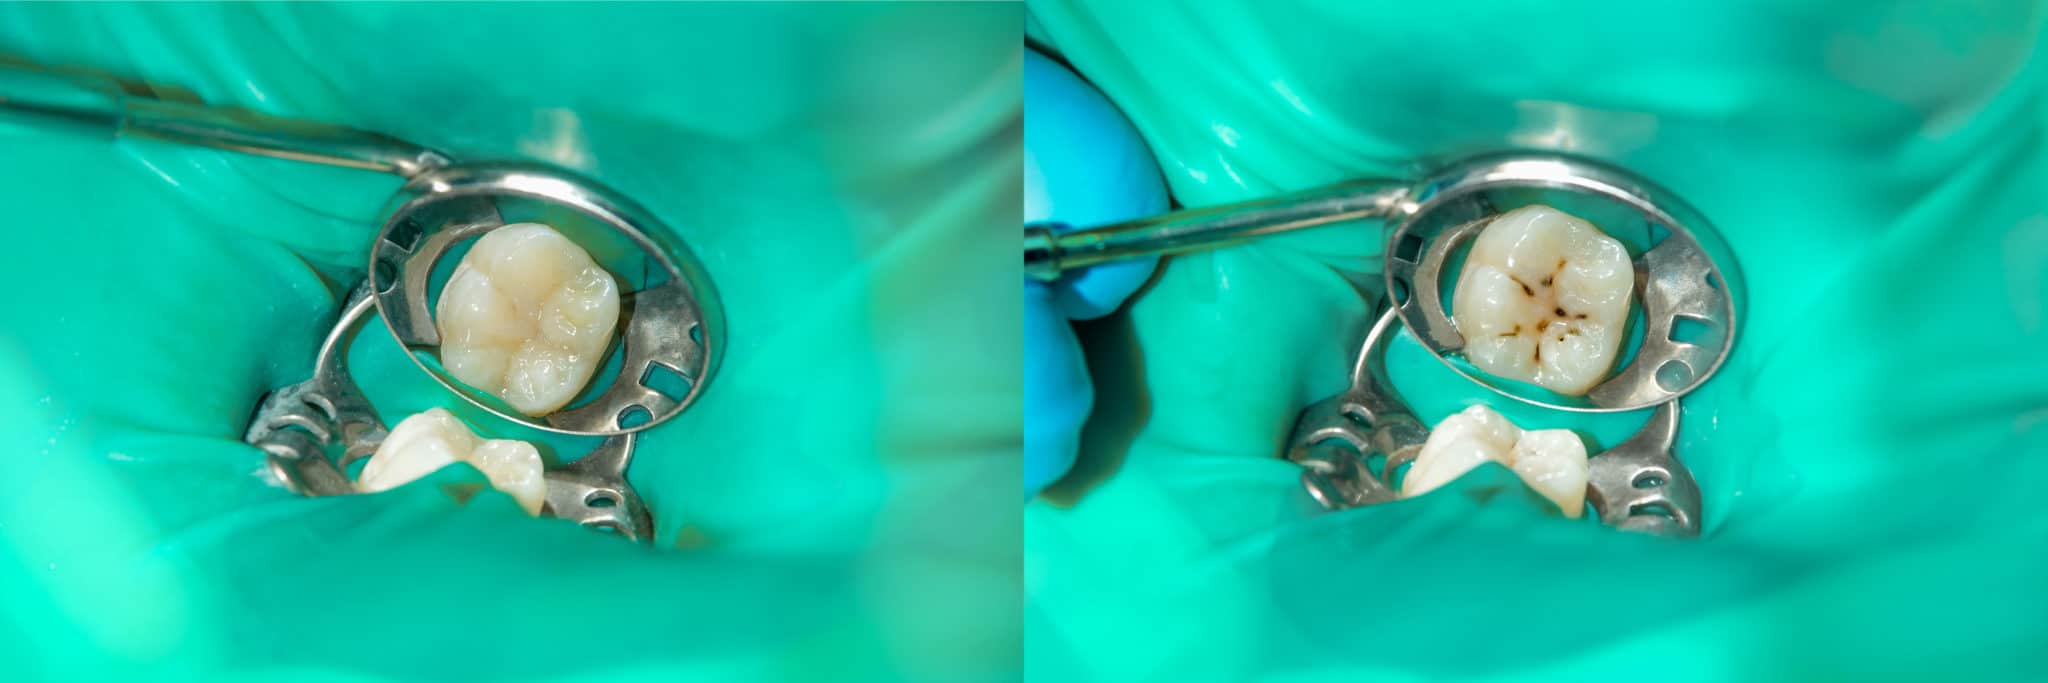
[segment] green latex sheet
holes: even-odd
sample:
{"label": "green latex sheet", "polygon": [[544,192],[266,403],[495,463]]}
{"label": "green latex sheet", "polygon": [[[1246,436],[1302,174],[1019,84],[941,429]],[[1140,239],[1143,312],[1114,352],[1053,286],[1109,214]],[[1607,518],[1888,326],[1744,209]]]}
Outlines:
{"label": "green latex sheet", "polygon": [[[1098,396],[1075,472],[1025,511],[1027,669],[1043,680],[2026,680],[2047,668],[2048,521],[2032,505],[2048,482],[2048,152],[2040,3],[1739,2],[1203,3],[1032,0],[1029,38],[1064,57],[1126,113],[1158,156],[1178,204],[1200,207],[1359,177],[1412,177],[1431,163],[1499,149],[1557,149],[1609,160],[1666,185],[1705,212],[1732,245],[1749,286],[1736,349],[1722,373],[1686,401],[1678,451],[1704,489],[1705,537],[1686,542],[1625,534],[1548,513],[1494,467],[1419,499],[1336,513],[1320,512],[1301,491],[1296,467],[1277,458],[1299,409],[1341,389],[1380,284],[1381,226],[1351,223],[1170,260],[1122,313],[1081,327]],[[1394,384],[1428,424],[1476,401],[1489,403],[1523,426],[1578,428],[1602,449],[1629,435],[1647,414],[1573,416],[1513,406],[1450,373],[1403,332],[1387,355]]]}
{"label": "green latex sheet", "polygon": [[[630,475],[659,521],[651,549],[523,513],[495,491],[457,505],[444,486],[482,479],[464,466],[379,495],[306,500],[262,482],[260,453],[239,441],[260,394],[305,378],[342,295],[357,282],[395,177],[157,144],[66,136],[0,124],[0,170],[10,282],[0,324],[0,655],[8,680],[973,680],[1014,678],[1019,666],[1018,369],[1019,331],[1013,300],[1014,245],[984,237],[1020,214],[1020,5],[0,5],[0,59],[92,69],[178,97],[376,130],[470,159],[540,159],[591,174],[660,214],[704,263],[726,309],[728,346],[702,401],[644,436]],[[444,405],[491,435],[522,435],[439,390],[372,320],[349,352],[355,376],[387,421]],[[570,460],[595,440],[552,439],[552,453]]]}

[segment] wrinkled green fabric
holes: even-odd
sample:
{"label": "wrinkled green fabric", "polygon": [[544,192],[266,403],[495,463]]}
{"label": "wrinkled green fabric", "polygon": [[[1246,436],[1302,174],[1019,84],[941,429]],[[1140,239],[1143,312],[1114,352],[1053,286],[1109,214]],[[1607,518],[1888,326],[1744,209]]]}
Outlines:
{"label": "wrinkled green fabric", "polygon": [[[1048,680],[2035,680],[2048,668],[2048,521],[2031,506],[2048,477],[2048,145],[2040,3],[1733,2],[1729,3],[1159,3],[1032,0],[1028,31],[1111,97],[1148,140],[1181,204],[1198,207],[1357,177],[1412,175],[1419,164],[1504,148],[1567,150],[1612,161],[1665,184],[1706,213],[1733,246],[1750,287],[1736,351],[1721,375],[1687,401],[1679,451],[1705,489],[1706,537],[1693,542],[1643,537],[1567,521],[1520,497],[1484,495],[1504,482],[1495,470],[1419,499],[1338,513],[1318,513],[1278,454],[1299,408],[1340,389],[1378,283],[1379,227],[1353,223],[1170,260],[1122,314],[1082,327],[1099,396],[1075,474],[1025,511],[1027,668]],[[1447,371],[1404,334],[1388,357],[1395,384],[1428,423],[1490,395]],[[1604,448],[1641,424],[1642,413],[1593,419],[1520,409],[1508,414],[1523,426],[1584,428]]]}
{"label": "wrinkled green fabric", "polygon": [[[259,480],[260,455],[239,440],[261,393],[303,379],[342,295],[361,278],[370,236],[395,177],[203,150],[69,137],[0,126],[10,291],[0,319],[0,472],[0,679],[67,680],[123,675],[221,680],[1007,679],[1019,670],[1018,369],[1020,327],[1014,300],[1015,247],[985,237],[1018,216],[1020,7],[1012,5],[10,5],[0,7],[0,57],[99,70],[178,97],[377,130],[471,159],[535,158],[588,172],[662,215],[703,262],[723,301],[728,324],[723,362],[699,403],[643,438],[631,475],[658,518],[657,548],[641,548],[555,520],[527,519],[499,493],[458,506],[438,484],[477,479],[464,467],[378,496],[300,499]],[[349,355],[357,378],[388,421],[436,405],[455,408],[487,433],[506,431],[432,386],[372,320]],[[556,440],[566,456],[590,442]]]}

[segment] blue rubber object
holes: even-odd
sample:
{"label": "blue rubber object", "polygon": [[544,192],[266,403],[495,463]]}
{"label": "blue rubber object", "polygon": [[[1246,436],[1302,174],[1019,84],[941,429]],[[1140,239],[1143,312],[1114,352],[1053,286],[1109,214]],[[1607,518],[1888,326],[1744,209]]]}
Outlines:
{"label": "blue rubber object", "polygon": [[[1025,110],[1025,223],[1055,223],[1069,229],[1110,223],[1163,212],[1169,204],[1159,168],[1136,129],[1095,89],[1058,62],[1027,49],[1024,68]],[[1109,264],[1069,273],[1051,284],[1027,282],[1025,296],[1025,444],[1024,483],[1029,496],[1063,475],[1074,462],[1081,428],[1092,408],[1093,390],[1070,321],[1100,318],[1113,312],[1150,277],[1157,258]]]}

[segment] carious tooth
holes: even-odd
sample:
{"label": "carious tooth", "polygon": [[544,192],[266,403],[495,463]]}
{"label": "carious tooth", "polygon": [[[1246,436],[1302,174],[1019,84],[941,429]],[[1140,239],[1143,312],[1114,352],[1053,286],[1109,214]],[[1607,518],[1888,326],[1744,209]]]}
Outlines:
{"label": "carious tooth", "polygon": [[1565,395],[1583,395],[1606,377],[1620,350],[1633,292],[1634,268],[1623,245],[1588,222],[1548,206],[1536,205],[1513,210],[1495,218],[1480,232],[1467,257],[1453,294],[1453,321],[1465,339],[1464,355],[1478,368],[1495,376],[1530,382]]}
{"label": "carious tooth", "polygon": [[538,515],[545,499],[546,486],[541,458],[533,444],[517,440],[489,440],[478,437],[453,414],[442,408],[433,408],[406,418],[393,428],[364,466],[356,484],[359,491],[370,493],[396,488],[456,462],[468,463],[484,474],[493,488],[511,495],[529,515]]}
{"label": "carious tooth", "polygon": [[436,308],[436,322],[441,336],[440,359],[449,372],[462,382],[500,397],[530,417],[549,414],[568,404],[584,387],[601,364],[619,317],[619,292],[614,278],[594,262],[586,251],[550,227],[535,222],[503,226],[479,238],[448,279]]}
{"label": "carious tooth", "polygon": [[1489,461],[1509,467],[1527,486],[1556,504],[1567,518],[1579,518],[1583,513],[1588,475],[1587,452],[1581,439],[1569,430],[1522,430],[1486,406],[1473,406],[1442,420],[1432,431],[1401,482],[1401,497],[1419,496],[1441,486]]}

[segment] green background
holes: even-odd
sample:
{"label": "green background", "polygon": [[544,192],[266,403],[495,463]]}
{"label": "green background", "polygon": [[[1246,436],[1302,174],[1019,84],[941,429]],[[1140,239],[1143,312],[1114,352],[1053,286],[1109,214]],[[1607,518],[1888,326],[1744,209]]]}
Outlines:
{"label": "green background", "polygon": [[[1030,0],[1028,33],[1108,94],[1149,142],[1179,203],[1199,207],[1358,177],[1412,176],[1431,163],[1495,149],[1560,149],[1613,161],[1669,187],[1701,209],[1731,242],[1750,287],[1740,340],[1726,370],[1686,403],[1679,451],[1705,489],[1706,537],[1694,543],[1635,536],[1559,519],[1521,497],[1488,495],[1505,481],[1496,470],[1421,499],[1338,513],[1317,513],[1278,454],[1299,408],[1339,390],[1379,285],[1380,227],[1353,223],[1170,260],[1122,314],[1081,327],[1099,397],[1075,473],[1026,510],[1027,668],[1042,680],[2032,680],[2048,670],[2048,519],[2034,509],[2048,469],[2048,155],[2038,2],[1175,2]],[[1429,424],[1489,395],[1447,371],[1404,334],[1388,357],[1395,384]],[[1644,413],[1577,419],[1493,403],[1523,426],[1584,428],[1605,448],[1640,426]]]}
{"label": "green background", "polygon": [[[723,363],[699,404],[645,437],[631,475],[659,519],[658,548],[640,548],[554,520],[528,520],[497,493],[459,507],[436,485],[477,477],[464,469],[378,496],[303,500],[260,482],[260,455],[239,439],[262,392],[304,378],[340,297],[356,282],[393,177],[208,151],[0,127],[0,182],[11,284],[0,314],[0,590],[0,679],[124,678],[234,680],[1004,679],[1019,669],[1018,369],[1019,318],[1013,297],[1014,246],[988,239],[1018,216],[1021,7],[1013,5],[9,5],[0,6],[0,58],[97,70],[181,98],[379,130],[468,159],[536,158],[589,173],[653,209],[702,259],[724,302],[728,324]],[[434,388],[373,321],[352,351],[355,375],[388,421],[437,404],[453,408],[489,433],[503,428]]]}

